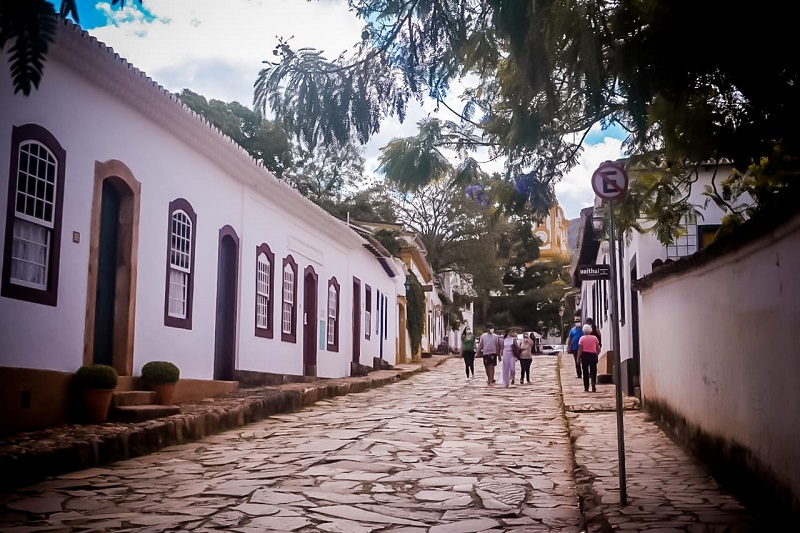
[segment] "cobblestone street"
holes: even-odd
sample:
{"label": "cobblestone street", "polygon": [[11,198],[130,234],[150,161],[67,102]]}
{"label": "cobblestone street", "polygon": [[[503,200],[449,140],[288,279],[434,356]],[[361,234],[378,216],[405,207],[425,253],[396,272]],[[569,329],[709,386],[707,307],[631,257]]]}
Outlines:
{"label": "cobblestone street", "polygon": [[[320,531],[350,533],[378,531],[433,532],[524,531],[580,532],[613,528],[634,531],[756,531],[742,507],[721,491],[711,479],[637,411],[627,412],[630,423],[630,506],[618,511],[614,412],[603,412],[603,402],[613,401],[613,385],[602,385],[597,395],[572,394],[580,384],[565,368],[559,372],[558,357],[535,358],[531,384],[487,387],[479,359],[475,380],[465,380],[462,361],[454,358],[433,370],[381,388],[322,401],[297,413],[274,416],[261,422],[139,458],[60,476],[4,496],[0,503],[0,530],[6,533],[44,531]],[[568,412],[561,410],[562,379]],[[570,430],[576,438],[575,452],[570,443]]]}

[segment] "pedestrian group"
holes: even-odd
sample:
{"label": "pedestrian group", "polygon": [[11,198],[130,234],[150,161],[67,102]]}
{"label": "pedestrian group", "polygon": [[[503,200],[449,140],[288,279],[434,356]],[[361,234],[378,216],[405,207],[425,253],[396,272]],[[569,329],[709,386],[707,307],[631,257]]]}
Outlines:
{"label": "pedestrian group", "polygon": [[[495,371],[498,363],[502,364],[501,373],[503,386],[508,387],[516,383],[516,361],[520,362],[519,384],[530,384],[530,370],[535,350],[535,343],[528,332],[524,332],[519,340],[517,330],[513,328],[506,330],[502,336],[496,334],[492,324],[487,324],[486,332],[477,339],[468,326],[463,330],[461,337],[461,352],[465,365],[466,379],[474,379],[475,375],[474,363],[476,356],[483,360],[488,386],[496,384]],[[583,379],[584,391],[596,392],[597,366],[601,343],[600,334],[591,318],[587,318],[586,324],[582,325],[580,318],[576,318],[574,327],[570,329],[567,338],[567,352],[573,355],[577,377]]]}

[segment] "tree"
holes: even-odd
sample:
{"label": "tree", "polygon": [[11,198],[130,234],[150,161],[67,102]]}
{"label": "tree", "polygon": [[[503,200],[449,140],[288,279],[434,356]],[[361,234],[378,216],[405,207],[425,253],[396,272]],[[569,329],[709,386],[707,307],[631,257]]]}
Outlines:
{"label": "tree", "polygon": [[390,200],[374,185],[365,189],[364,164],[362,149],[351,142],[340,145],[317,146],[311,151],[293,142],[290,136],[279,122],[267,120],[258,112],[251,110],[236,102],[226,103],[215,99],[210,100],[185,88],[179,95],[184,103],[240,145],[255,159],[263,163],[275,176],[291,183],[299,192],[331,213],[343,219],[351,212],[362,220],[376,218],[378,213],[388,221],[393,220],[394,214],[388,207]]}
{"label": "tree", "polygon": [[255,159],[263,163],[276,177],[281,178],[294,167],[294,148],[290,136],[282,126],[276,122],[264,119],[262,115],[236,102],[227,103],[214,99],[210,100],[188,89],[184,89],[179,96],[186,105],[203,117],[247,151]]}
{"label": "tree", "polygon": [[311,150],[305,149],[299,145],[295,146],[296,155],[295,166],[289,174],[289,179],[302,194],[321,206],[330,211],[333,206],[342,202],[345,191],[355,191],[365,184],[363,149],[350,142],[342,144],[320,145]]}
{"label": "tree", "polygon": [[[794,118],[800,115],[800,62],[797,55],[779,52],[793,49],[793,21],[767,4],[755,4],[742,11],[718,0],[701,4],[668,0],[578,1],[443,0],[394,2],[379,0],[350,1],[350,6],[365,22],[364,39],[351,55],[329,61],[314,49],[293,49],[284,40],[273,50],[278,60],[264,68],[257,79],[255,101],[259,107],[270,106],[306,143],[327,142],[354,134],[363,143],[379,130],[381,120],[390,115],[403,119],[408,101],[428,96],[447,108],[445,99],[454,80],[477,80],[463,92],[458,123],[446,124],[448,145],[461,150],[487,145],[496,157],[505,157],[508,176],[525,174],[550,185],[577,161],[583,138],[592,125],[620,124],[629,134],[625,144],[633,166],[663,170],[667,188],[691,181],[680,171],[698,162],[730,160],[734,165],[728,188],[755,193],[757,207],[776,192],[797,195],[799,137]],[[675,200],[655,214],[665,236],[673,233]],[[404,176],[420,185],[436,177],[435,165],[429,171]],[[747,38],[729,38],[713,28],[746,32]],[[407,144],[405,154],[426,149],[426,145]],[[757,58],[757,67],[745,60],[746,56]]]}
{"label": "tree", "polygon": [[[431,98],[444,108],[453,82],[468,80],[457,121],[445,125],[452,146],[465,151],[482,145],[506,161],[506,177],[532,176],[530,183],[552,184],[577,161],[583,139],[592,125],[620,124],[629,134],[625,144],[632,166],[662,171],[667,189],[677,182],[691,183],[681,171],[695,163],[731,161],[734,165],[725,187],[753,195],[756,209],[765,209],[779,198],[800,198],[800,133],[794,121],[800,113],[800,58],[794,53],[794,18],[768,3],[755,3],[742,10],[720,0],[702,3],[668,0],[621,0],[617,2],[545,0],[349,0],[350,8],[366,22],[361,41],[351,54],[328,60],[318,50],[292,48],[287,40],[280,40],[273,51],[276,61],[265,66],[256,80],[254,101],[262,111],[268,106],[307,148],[354,138],[363,145],[379,130],[387,115],[404,119],[409,100]],[[56,18],[52,6],[43,0],[13,1],[0,1],[0,48],[11,43],[11,68],[15,89],[28,94],[41,78],[48,43],[52,42]],[[672,234],[676,201],[670,201],[655,215],[662,235]],[[62,0],[60,14],[77,16],[74,0]],[[712,189],[708,194],[725,207],[727,200]],[[424,184],[432,175],[423,173],[414,179]]]}

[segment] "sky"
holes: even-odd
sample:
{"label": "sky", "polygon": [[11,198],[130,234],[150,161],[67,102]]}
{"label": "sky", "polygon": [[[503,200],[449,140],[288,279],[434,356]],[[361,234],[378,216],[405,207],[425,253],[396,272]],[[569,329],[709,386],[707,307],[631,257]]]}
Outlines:
{"label": "sky", "polygon": [[[363,24],[348,8],[345,0],[144,0],[141,6],[134,0],[125,0],[125,8],[112,7],[111,1],[76,0],[81,26],[168,90],[176,93],[187,88],[210,99],[235,101],[252,108],[253,84],[264,60],[273,60],[272,50],[280,37],[289,38],[293,48],[309,47],[323,50],[328,58],[334,58],[358,42]],[[581,208],[593,205],[594,195],[591,186],[591,175],[602,162],[621,157],[622,130],[616,129],[602,131],[598,128],[587,135],[580,163],[555,185],[556,196],[568,219],[578,218]],[[382,124],[380,132],[365,147],[366,168],[370,173],[375,171],[381,148],[394,138],[415,135],[417,121],[435,112],[433,103],[412,106],[404,123],[389,118]],[[435,115],[443,119],[456,120],[445,111]],[[481,166],[488,171],[501,170],[490,166]],[[50,0],[58,7],[60,0]]]}

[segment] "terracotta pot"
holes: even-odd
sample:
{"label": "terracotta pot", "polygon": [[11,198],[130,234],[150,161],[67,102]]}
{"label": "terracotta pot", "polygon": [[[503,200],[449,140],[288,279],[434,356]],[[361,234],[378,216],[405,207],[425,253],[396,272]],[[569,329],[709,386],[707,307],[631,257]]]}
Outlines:
{"label": "terracotta pot", "polygon": [[88,420],[95,423],[101,423],[107,421],[109,409],[112,401],[113,389],[85,389],[83,392],[84,407]]}
{"label": "terracotta pot", "polygon": [[173,405],[174,403],[176,383],[166,383],[164,384],[153,384],[149,387],[157,393],[157,402],[161,405]]}

